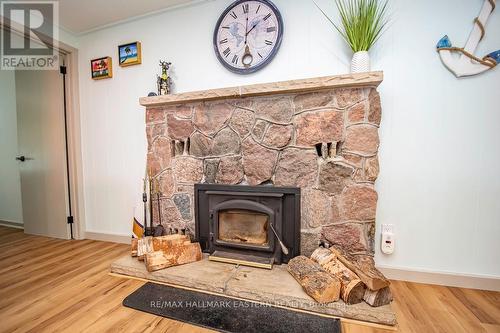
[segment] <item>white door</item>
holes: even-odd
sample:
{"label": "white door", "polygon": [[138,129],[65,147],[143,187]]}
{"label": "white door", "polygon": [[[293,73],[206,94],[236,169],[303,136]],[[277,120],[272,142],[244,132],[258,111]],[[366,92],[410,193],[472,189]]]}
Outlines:
{"label": "white door", "polygon": [[67,187],[64,121],[63,78],[59,71],[47,70],[34,71],[30,70],[17,71],[15,76],[16,88],[19,158],[25,161],[19,161],[24,225],[25,233],[68,239],[69,235],[69,228],[67,222]]}

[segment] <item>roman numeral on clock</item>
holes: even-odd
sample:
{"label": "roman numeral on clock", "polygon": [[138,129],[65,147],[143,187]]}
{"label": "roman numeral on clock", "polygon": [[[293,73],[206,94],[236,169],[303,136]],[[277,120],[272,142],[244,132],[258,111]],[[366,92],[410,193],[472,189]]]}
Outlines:
{"label": "roman numeral on clock", "polygon": [[265,39],[265,44],[267,45],[271,45],[274,43],[272,41],[266,40]]}
{"label": "roman numeral on clock", "polygon": [[267,33],[273,32],[276,31],[276,27],[268,27],[266,31],[267,31]]}
{"label": "roman numeral on clock", "polygon": [[272,14],[270,13],[266,15],[263,19],[265,21],[270,18]]}
{"label": "roman numeral on clock", "polygon": [[237,64],[239,59],[240,58],[236,55],[235,54],[232,60],[232,63],[235,64]]}
{"label": "roman numeral on clock", "polygon": [[261,7],[261,5],[259,5],[255,13],[257,14],[259,11]]}
{"label": "roman numeral on clock", "polygon": [[224,44],[228,42],[228,39],[226,38],[221,40],[220,41],[219,43],[221,44]]}
{"label": "roman numeral on clock", "polygon": [[227,48],[223,51],[223,54],[226,58],[231,52],[231,51],[229,47]]}
{"label": "roman numeral on clock", "polygon": [[249,11],[249,4],[245,4],[241,7],[243,7],[243,13],[247,14]]}
{"label": "roman numeral on clock", "polygon": [[233,11],[229,14],[235,19],[237,19],[237,16],[235,12]]}

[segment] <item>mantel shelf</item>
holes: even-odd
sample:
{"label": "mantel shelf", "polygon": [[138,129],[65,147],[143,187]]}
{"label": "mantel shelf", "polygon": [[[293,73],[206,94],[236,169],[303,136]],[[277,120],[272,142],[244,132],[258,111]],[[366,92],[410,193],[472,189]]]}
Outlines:
{"label": "mantel shelf", "polygon": [[176,94],[140,98],[140,105],[147,107],[156,107],[161,106],[213,100],[241,98],[246,97],[305,92],[310,92],[320,90],[335,88],[377,87],[383,81],[383,71],[348,74],[305,79],[292,80],[279,82],[258,84],[235,87],[214,89]]}

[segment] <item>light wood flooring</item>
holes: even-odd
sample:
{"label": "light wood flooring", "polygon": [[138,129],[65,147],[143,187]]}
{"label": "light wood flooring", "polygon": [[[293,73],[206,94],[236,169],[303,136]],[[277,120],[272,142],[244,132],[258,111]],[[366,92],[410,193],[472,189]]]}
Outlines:
{"label": "light wood flooring", "polygon": [[[22,230],[0,227],[0,332],[109,332],[212,332],[205,329],[125,308],[120,304],[126,296],[142,285],[141,281],[108,276],[110,263],[119,257],[128,254],[128,245],[87,240],[79,241],[68,241],[24,234]],[[391,286],[395,299],[393,305],[397,313],[399,325],[398,332],[428,333],[433,332],[500,332],[500,293],[394,281]],[[363,324],[343,321],[343,333],[386,333],[395,331]]]}

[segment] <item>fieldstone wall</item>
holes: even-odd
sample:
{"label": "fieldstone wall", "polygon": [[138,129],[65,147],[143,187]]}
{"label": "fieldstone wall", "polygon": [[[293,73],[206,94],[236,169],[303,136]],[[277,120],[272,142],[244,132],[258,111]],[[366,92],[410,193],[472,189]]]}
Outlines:
{"label": "fieldstone wall", "polygon": [[[296,186],[302,188],[302,252],[308,255],[323,241],[341,246],[353,252],[373,253],[377,196],[374,186],[379,170],[377,155],[379,144],[378,130],[381,116],[379,92],[372,88],[344,88],[325,90],[311,93],[265,96],[174,105],[147,109],[146,115],[148,146],[148,169],[160,183],[162,220],[168,227],[182,229],[194,234],[193,188],[194,183],[208,183],[289,186]],[[158,220],[154,209],[154,221]]]}

